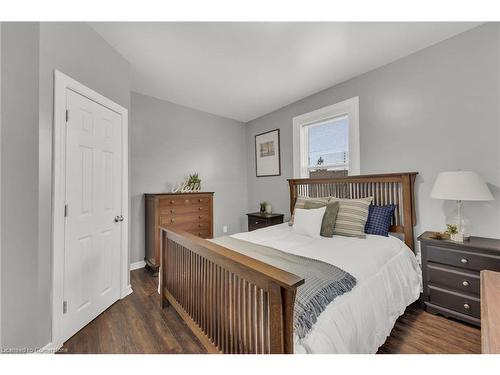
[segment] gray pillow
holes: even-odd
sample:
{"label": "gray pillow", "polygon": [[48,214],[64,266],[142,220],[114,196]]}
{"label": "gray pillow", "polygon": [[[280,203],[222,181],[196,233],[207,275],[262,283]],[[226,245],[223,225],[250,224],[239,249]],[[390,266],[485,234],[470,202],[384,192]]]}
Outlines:
{"label": "gray pillow", "polygon": [[[339,202],[336,201],[326,204],[326,209],[322,221],[320,235],[324,237],[332,237],[334,233],[334,229],[337,216],[339,209]],[[325,206],[324,204],[317,202],[310,201],[306,201],[304,207],[306,209],[314,209],[319,208]]]}

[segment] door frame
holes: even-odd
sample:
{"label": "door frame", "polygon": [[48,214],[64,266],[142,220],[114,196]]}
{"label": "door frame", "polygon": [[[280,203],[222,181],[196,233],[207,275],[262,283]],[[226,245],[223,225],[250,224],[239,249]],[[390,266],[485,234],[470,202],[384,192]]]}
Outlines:
{"label": "door frame", "polygon": [[53,162],[52,213],[52,242],[53,246],[52,257],[52,336],[51,345],[55,350],[63,346],[63,309],[64,285],[65,220],[64,213],[66,191],[65,187],[66,183],[65,165],[66,155],[66,90],[69,89],[121,115],[122,119],[122,214],[124,218],[122,225],[120,260],[120,299],[124,298],[132,292],[129,277],[129,210],[128,187],[128,110],[59,71],[54,70],[54,111]]}

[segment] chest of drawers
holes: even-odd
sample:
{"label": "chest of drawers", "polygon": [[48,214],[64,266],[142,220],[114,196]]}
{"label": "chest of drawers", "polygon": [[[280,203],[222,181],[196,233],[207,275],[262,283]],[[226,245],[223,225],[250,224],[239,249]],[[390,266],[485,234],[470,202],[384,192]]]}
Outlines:
{"label": "chest of drawers", "polygon": [[463,243],[457,243],[450,241],[433,239],[434,232],[426,232],[418,238],[421,242],[423,277],[423,299],[428,312],[435,313],[461,320],[474,325],[480,325],[480,271],[487,270],[500,271],[500,240],[477,237],[473,237]]}
{"label": "chest of drawers", "polygon": [[145,262],[152,270],[158,270],[160,263],[160,227],[183,230],[203,238],[213,238],[213,192],[202,192],[204,193],[164,194],[145,194],[146,217],[145,218]]}

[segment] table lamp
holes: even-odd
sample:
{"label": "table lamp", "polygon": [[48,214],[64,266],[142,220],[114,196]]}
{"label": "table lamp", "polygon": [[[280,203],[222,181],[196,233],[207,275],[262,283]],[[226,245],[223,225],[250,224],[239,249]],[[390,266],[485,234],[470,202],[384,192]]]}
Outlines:
{"label": "table lamp", "polygon": [[488,201],[494,199],[485,181],[476,173],[472,171],[454,171],[450,172],[440,172],[437,177],[430,195],[433,199],[453,200],[457,202],[458,222],[458,233],[453,239],[458,242],[463,242],[464,239],[468,239],[469,235],[463,221],[462,208],[462,201]]}

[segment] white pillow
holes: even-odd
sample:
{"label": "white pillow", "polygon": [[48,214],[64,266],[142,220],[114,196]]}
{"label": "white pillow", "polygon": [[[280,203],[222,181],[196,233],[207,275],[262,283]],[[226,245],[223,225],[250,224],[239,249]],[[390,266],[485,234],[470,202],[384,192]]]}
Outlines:
{"label": "white pillow", "polygon": [[326,207],[322,207],[315,209],[302,209],[296,208],[294,212],[294,218],[293,229],[296,233],[304,235],[315,238],[319,238],[320,236],[322,220],[326,210]]}

